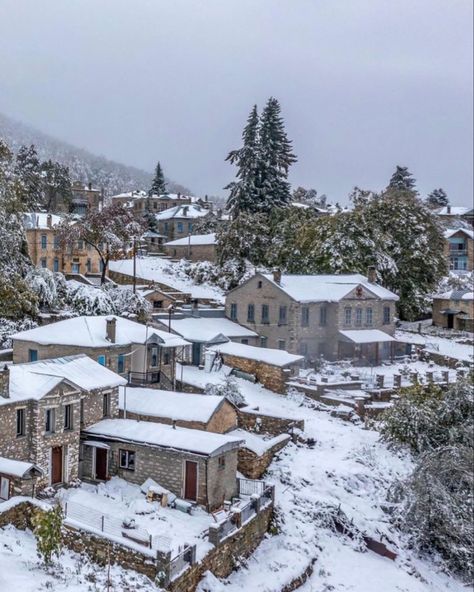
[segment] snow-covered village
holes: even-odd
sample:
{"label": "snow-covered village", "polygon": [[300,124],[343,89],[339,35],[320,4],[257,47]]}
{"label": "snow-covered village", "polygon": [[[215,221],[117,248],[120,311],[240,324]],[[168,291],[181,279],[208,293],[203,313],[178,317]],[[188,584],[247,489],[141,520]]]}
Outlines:
{"label": "snow-covered village", "polygon": [[0,592],[466,592],[474,583],[474,241],[472,98],[473,3],[430,0],[313,2],[232,0],[196,2],[1,0],[2,79],[0,83]]}

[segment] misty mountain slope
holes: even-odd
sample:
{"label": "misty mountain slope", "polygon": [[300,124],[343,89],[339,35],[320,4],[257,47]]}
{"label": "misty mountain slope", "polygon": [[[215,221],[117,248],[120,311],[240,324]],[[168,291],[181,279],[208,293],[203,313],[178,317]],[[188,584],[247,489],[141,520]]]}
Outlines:
{"label": "misty mountain slope", "polygon": [[[137,168],[119,163],[91,153],[48,135],[30,126],[12,119],[0,112],[0,135],[15,152],[23,145],[35,145],[41,160],[52,159],[68,166],[70,170],[71,180],[79,180],[85,183],[91,182],[95,187],[104,188],[107,194],[111,195],[119,192],[140,189],[146,189],[151,185],[152,174]],[[191,193],[190,191],[181,185],[169,181],[168,189],[173,192]]]}

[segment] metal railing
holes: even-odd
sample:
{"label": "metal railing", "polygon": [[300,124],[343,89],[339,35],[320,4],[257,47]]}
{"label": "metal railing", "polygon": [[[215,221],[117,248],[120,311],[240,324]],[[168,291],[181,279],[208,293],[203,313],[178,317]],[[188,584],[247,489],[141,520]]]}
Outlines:
{"label": "metal railing", "polygon": [[238,496],[247,495],[251,495],[256,494],[261,495],[265,488],[265,484],[263,481],[246,479],[242,478],[237,478],[238,490]]}
{"label": "metal railing", "polygon": [[174,579],[178,576],[185,570],[192,565],[194,561],[195,551],[195,546],[187,547],[187,548],[179,554],[170,560],[170,565],[169,572],[170,580]]}
{"label": "metal railing", "polygon": [[241,508],[241,522],[242,524],[246,522],[250,519],[255,515],[256,515],[257,511],[256,501],[255,500],[251,500]]}

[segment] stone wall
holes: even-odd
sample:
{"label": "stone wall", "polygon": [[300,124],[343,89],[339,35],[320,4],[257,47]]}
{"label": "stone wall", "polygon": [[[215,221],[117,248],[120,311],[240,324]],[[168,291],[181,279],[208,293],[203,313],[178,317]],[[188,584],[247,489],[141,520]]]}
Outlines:
{"label": "stone wall", "polygon": [[238,469],[247,479],[260,479],[272,461],[275,455],[276,454],[287,445],[290,440],[290,436],[288,434],[288,438],[282,441],[277,443],[260,456],[248,448],[242,447],[239,449],[238,456]]}
{"label": "stone wall", "polygon": [[260,413],[258,410],[242,409],[237,410],[238,427],[251,432],[257,431],[263,434],[275,436],[285,433],[290,433],[295,428],[304,431],[304,420],[280,417]]}
{"label": "stone wall", "polygon": [[256,376],[257,380],[265,387],[274,392],[282,394],[286,393],[286,382],[291,376],[296,374],[297,369],[300,365],[299,362],[285,367],[275,366],[264,362],[242,357],[231,355],[221,352],[224,364],[231,367]]}
{"label": "stone wall", "polygon": [[177,259],[186,259],[194,262],[199,261],[207,261],[214,262],[216,259],[216,245],[192,245],[189,249],[187,245],[165,245],[165,251],[167,255]]}
{"label": "stone wall", "polygon": [[170,592],[194,592],[205,572],[210,570],[216,577],[224,578],[237,568],[242,558],[248,558],[258,546],[268,531],[273,513],[273,506],[264,509],[253,519],[236,532],[225,539],[221,544],[210,551],[201,562],[194,565],[181,576],[170,584],[169,588]]}

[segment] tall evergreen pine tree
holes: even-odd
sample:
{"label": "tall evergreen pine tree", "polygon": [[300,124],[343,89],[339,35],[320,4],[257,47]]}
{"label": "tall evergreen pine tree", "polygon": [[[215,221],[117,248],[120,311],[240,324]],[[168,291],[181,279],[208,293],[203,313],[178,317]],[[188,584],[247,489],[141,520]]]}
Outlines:
{"label": "tall evergreen pine tree", "polygon": [[267,102],[260,119],[260,160],[261,192],[260,211],[270,212],[273,208],[284,207],[291,201],[290,185],[287,180],[289,167],[298,160],[292,150],[292,143],[287,137],[279,103],[275,98],[271,97]]}
{"label": "tall evergreen pine tree", "polygon": [[163,171],[160,162],[157,163],[155,170],[155,175],[150,189],[148,193],[149,196],[154,195],[160,195],[166,193],[166,184]]}
{"label": "tall evergreen pine tree", "polygon": [[260,195],[259,188],[259,121],[258,117],[257,106],[254,105],[242,134],[243,146],[239,149],[231,151],[225,159],[232,164],[236,164],[238,170],[237,175],[237,180],[230,183],[224,188],[230,190],[230,194],[227,202],[227,207],[233,218],[237,217],[241,211],[252,212],[257,212]]}
{"label": "tall evergreen pine tree", "polygon": [[391,178],[387,189],[393,189],[398,191],[402,191],[414,193],[417,193],[416,188],[416,181],[413,177],[413,175],[409,172],[408,167],[405,167],[397,165],[396,169]]}
{"label": "tall evergreen pine tree", "polygon": [[431,207],[437,208],[446,206],[449,204],[449,200],[447,194],[442,188],[438,188],[433,190],[428,196],[426,200],[427,204]]}

